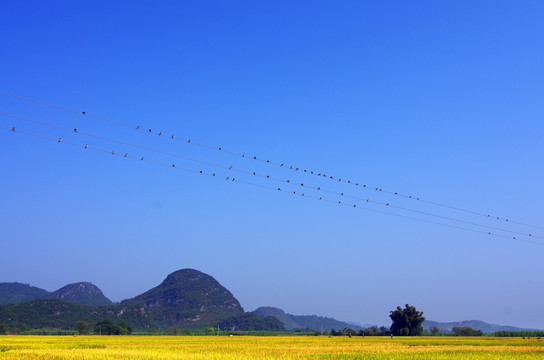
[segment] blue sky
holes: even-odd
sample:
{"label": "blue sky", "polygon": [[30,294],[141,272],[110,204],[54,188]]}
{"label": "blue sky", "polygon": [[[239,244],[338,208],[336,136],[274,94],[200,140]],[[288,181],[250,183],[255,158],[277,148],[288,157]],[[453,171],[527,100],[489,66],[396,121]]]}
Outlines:
{"label": "blue sky", "polygon": [[[205,144],[280,162],[440,203],[543,227],[544,69],[544,5],[537,1],[354,2],[205,2],[3,1],[0,16],[2,52],[0,59],[0,90]],[[1,242],[0,281],[18,281],[53,290],[73,281],[93,281],[114,301],[132,297],[160,283],[168,273],[188,266],[209,273],[235,294],[247,312],[261,306],[277,306],[292,314],[315,314],[364,323],[389,324],[388,312],[398,305],[413,304],[433,321],[476,320],[544,329],[542,245],[488,235],[362,210],[366,207],[486,231],[482,228],[350,199],[355,208],[224,180],[234,174],[227,170],[0,116],[1,128],[17,127],[16,133],[0,130]],[[544,230],[485,218],[380,193],[173,140],[0,94],[0,111],[141,146],[296,182],[360,198],[527,234],[544,244]],[[175,169],[27,136],[22,131],[175,165]],[[269,187],[279,187],[277,182],[236,173],[237,179]],[[216,178],[180,171],[179,167],[218,173]],[[492,230],[509,238],[513,233]],[[302,190],[283,183],[283,189]]]}

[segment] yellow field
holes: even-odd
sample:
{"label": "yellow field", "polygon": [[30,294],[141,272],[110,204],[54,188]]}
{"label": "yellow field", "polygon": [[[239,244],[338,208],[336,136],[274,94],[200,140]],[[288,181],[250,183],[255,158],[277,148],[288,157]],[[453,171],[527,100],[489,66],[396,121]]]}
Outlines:
{"label": "yellow field", "polygon": [[52,360],[68,359],[72,360],[125,359],[165,359],[231,359],[235,360],[258,359],[494,359],[544,359],[544,342],[538,339],[500,338],[419,337],[415,338],[362,337],[324,337],[296,336],[266,337],[240,336],[229,337],[203,336],[55,336],[0,336],[0,359],[29,359]]}

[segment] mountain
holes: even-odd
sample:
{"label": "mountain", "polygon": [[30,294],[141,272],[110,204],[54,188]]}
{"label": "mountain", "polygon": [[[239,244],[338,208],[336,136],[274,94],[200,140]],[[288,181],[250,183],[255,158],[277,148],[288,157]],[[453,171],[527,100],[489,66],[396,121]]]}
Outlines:
{"label": "mountain", "polygon": [[108,298],[104,296],[101,290],[93,284],[89,282],[80,282],[67,285],[48,295],[47,298],[59,299],[84,305],[98,306],[107,305],[111,305],[112,303]]}
{"label": "mountain", "polygon": [[293,315],[285,313],[283,310],[273,307],[261,307],[252,312],[262,317],[272,316],[275,317],[282,322],[287,330],[290,331],[297,329],[303,329],[318,330],[329,331],[332,329],[340,330],[346,328],[350,328],[356,330],[361,330],[359,326],[331,318],[312,315]]}
{"label": "mountain", "polygon": [[[165,330],[175,327],[182,328],[199,329],[216,325],[223,320],[243,315],[244,311],[236,298],[225,288],[218,283],[213,277],[193,269],[183,269],[170,274],[160,285],[140,295],[113,305],[92,283],[79,283],[67,285],[45,298],[14,304],[0,305],[0,322],[6,322],[12,328],[20,328],[23,324],[30,328],[50,328],[73,329],[78,320],[94,323],[107,319],[116,323],[123,321],[135,330],[143,331],[155,328]],[[111,305],[95,306],[97,299],[103,302],[108,301]],[[75,302],[86,302],[90,304],[81,304]],[[240,319],[247,322],[248,317]]]}
{"label": "mountain", "polygon": [[153,319],[139,308],[134,306],[123,306],[115,305],[99,307],[68,302],[63,300],[46,298],[34,300],[23,303],[0,305],[0,322],[6,322],[11,329],[16,329],[21,328],[23,324],[29,329],[41,329],[45,328],[62,329],[75,329],[76,322],[80,320],[90,323],[96,323],[105,319],[113,320],[116,323],[123,321],[134,329],[147,330],[155,327]]}
{"label": "mountain", "polygon": [[31,300],[43,298],[49,295],[48,291],[26,284],[17,283],[16,281],[11,283],[0,283],[0,304],[11,304],[29,301]]}
{"label": "mountain", "polygon": [[444,323],[427,320],[425,320],[422,325],[425,331],[429,331],[430,327],[435,327],[439,328],[440,332],[448,333],[453,332],[453,327],[470,327],[476,330],[480,330],[484,333],[492,333],[498,331],[535,331],[538,329],[531,329],[521,328],[510,326],[506,326],[493,324],[489,324],[482,321],[476,320],[471,320],[455,322],[444,322]]}
{"label": "mountain", "polygon": [[172,273],[158,286],[142,294],[131,299],[122,301],[120,305],[132,305],[140,307],[143,311],[148,313],[161,328],[170,328],[175,326],[182,328],[199,328],[209,326],[215,326],[217,322],[230,317],[240,315],[245,312],[238,301],[231,293],[212,277],[199,271],[191,269],[183,269]]}

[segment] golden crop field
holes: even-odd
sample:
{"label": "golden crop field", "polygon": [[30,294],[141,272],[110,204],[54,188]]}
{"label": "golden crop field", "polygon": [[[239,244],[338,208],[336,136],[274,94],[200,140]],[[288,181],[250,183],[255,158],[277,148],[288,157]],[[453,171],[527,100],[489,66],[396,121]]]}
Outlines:
{"label": "golden crop field", "polygon": [[267,359],[430,359],[544,359],[544,343],[541,339],[499,338],[419,337],[415,338],[399,337],[392,339],[388,337],[331,337],[289,336],[267,337],[245,336],[101,336],[0,336],[0,359],[76,360],[151,359],[155,360],[186,359],[230,359],[234,360]]}

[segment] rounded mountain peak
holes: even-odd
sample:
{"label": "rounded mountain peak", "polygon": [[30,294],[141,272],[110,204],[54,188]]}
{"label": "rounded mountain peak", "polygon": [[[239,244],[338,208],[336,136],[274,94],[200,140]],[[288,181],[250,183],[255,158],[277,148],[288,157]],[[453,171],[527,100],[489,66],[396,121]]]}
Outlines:
{"label": "rounded mountain peak", "polygon": [[142,311],[150,313],[164,327],[201,327],[213,325],[218,321],[233,316],[243,314],[243,309],[237,299],[215,279],[211,276],[196,270],[186,268],[174,272],[168,275],[164,281],[159,285],[134,298],[122,301],[123,305],[135,305],[141,307]]}
{"label": "rounded mountain peak", "polygon": [[171,273],[166,278],[160,286],[168,286],[183,282],[189,281],[210,280],[216,282],[216,280],[211,276],[194,269],[186,268],[185,269],[181,269]]}
{"label": "rounded mountain peak", "polygon": [[79,303],[79,304],[95,306],[108,305],[113,304],[109,299],[105,297],[101,290],[95,285],[90,282],[79,282],[75,283],[69,284],[55,291],[49,297],[64,300],[70,302]]}

